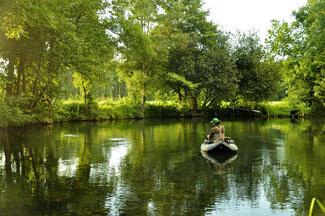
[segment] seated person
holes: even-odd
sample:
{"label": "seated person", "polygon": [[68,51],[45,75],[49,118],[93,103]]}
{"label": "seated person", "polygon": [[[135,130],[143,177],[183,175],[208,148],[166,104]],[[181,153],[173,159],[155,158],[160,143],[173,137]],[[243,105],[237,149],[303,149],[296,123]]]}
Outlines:
{"label": "seated person", "polygon": [[208,140],[209,138],[210,143],[222,141],[225,141],[225,130],[223,126],[222,124],[221,126],[221,121],[217,118],[213,118],[211,122],[210,122],[212,125],[213,126],[210,130],[210,134],[208,136]]}

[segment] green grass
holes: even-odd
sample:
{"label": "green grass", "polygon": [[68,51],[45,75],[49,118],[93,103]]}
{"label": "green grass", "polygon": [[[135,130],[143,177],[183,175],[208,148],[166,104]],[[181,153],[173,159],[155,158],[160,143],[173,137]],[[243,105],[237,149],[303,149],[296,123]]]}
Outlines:
{"label": "green grass", "polygon": [[126,98],[118,100],[106,99],[101,99],[96,101],[98,105],[98,118],[105,119],[123,119],[136,118],[140,118],[141,116],[141,110],[139,105]]}
{"label": "green grass", "polygon": [[189,110],[183,108],[177,103],[173,101],[149,101],[146,103],[145,110],[145,117],[177,117],[181,115],[184,111],[185,112]]}
{"label": "green grass", "polygon": [[267,116],[276,117],[289,117],[291,112],[291,111],[295,110],[298,111],[300,116],[303,116],[309,112],[308,108],[306,107],[302,104],[292,104],[285,100],[281,101],[277,101],[263,102],[258,105],[257,108],[258,109],[265,113]]}
{"label": "green grass", "polygon": [[63,100],[58,103],[55,108],[55,121],[69,121],[88,120],[111,119],[119,119],[136,118],[140,116],[138,106],[133,104],[132,102],[125,99],[115,101],[111,99],[106,99],[96,100],[91,106],[91,114],[87,113],[85,107],[83,100],[73,99],[69,99],[67,100]]}
{"label": "green grass", "polygon": [[[28,112],[24,113],[20,107],[25,107],[21,101],[21,103],[13,101],[0,101],[0,127],[4,127],[8,125],[21,125],[31,123],[47,123],[67,121],[101,120],[112,119],[122,119],[143,118],[141,105],[134,102],[127,98],[116,100],[109,98],[96,99],[91,106],[91,112],[87,114],[83,100],[77,99],[60,100],[52,107],[44,107],[40,106],[32,112]],[[182,107],[177,101],[147,101],[144,108],[144,118],[169,117],[176,117],[187,116],[190,112],[188,107]],[[289,117],[292,110],[299,110],[300,115],[302,116],[310,111],[302,105],[294,105],[285,100],[283,101],[279,101],[265,102],[255,105],[255,109],[261,110],[265,115],[273,117]],[[231,108],[231,103],[223,102],[219,108],[225,110]]]}
{"label": "green grass", "polygon": [[259,105],[260,109],[267,115],[269,116],[280,117],[285,117],[290,116],[290,113],[292,109],[288,102],[284,101],[273,101],[271,102],[264,102]]}
{"label": "green grass", "polygon": [[[120,119],[142,118],[142,110],[141,105],[134,102],[126,98],[115,100],[108,98],[103,99],[97,99],[92,107],[92,115],[88,117],[85,113],[85,108],[83,102],[84,101],[71,99],[61,101],[56,105],[55,110],[55,121],[68,121],[79,120]],[[144,118],[167,117],[178,117],[184,112],[189,110],[180,107],[179,104],[173,101],[149,101],[145,103],[144,114]]]}

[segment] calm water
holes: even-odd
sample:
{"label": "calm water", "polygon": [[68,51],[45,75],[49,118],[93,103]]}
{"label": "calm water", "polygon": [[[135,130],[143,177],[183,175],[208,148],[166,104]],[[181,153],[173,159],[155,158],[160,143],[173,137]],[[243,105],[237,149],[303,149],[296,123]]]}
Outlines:
{"label": "calm water", "polygon": [[[209,128],[207,121],[197,119],[193,120],[161,120],[127,121],[96,123],[80,123],[0,130],[0,215],[218,215],[306,215],[312,197],[317,197],[325,204],[325,120],[292,122],[284,120],[225,121],[226,135],[233,137],[239,148],[238,155],[202,155],[199,147]],[[315,215],[321,215],[318,209]]]}

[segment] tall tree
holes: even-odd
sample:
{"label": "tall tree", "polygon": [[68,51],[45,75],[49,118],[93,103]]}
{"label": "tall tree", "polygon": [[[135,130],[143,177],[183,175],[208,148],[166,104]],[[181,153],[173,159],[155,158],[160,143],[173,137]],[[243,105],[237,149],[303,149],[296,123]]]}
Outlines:
{"label": "tall tree", "polygon": [[167,1],[164,7],[165,11],[160,28],[164,29],[164,32],[168,34],[169,40],[167,70],[168,84],[178,95],[180,100],[189,101],[191,109],[196,110],[200,107],[207,108],[208,106],[217,104],[223,99],[227,99],[233,96],[237,88],[237,71],[230,55],[228,40],[228,36],[222,32],[217,30],[217,26],[206,20],[208,13],[202,9],[202,0],[184,1],[171,1]]}
{"label": "tall tree", "polygon": [[11,1],[1,8],[0,22],[4,24],[0,26],[0,38],[2,42],[0,46],[0,56],[8,62],[3,75],[6,81],[6,92],[8,97],[17,96],[24,96],[27,101],[27,105],[22,106],[35,111],[40,104],[45,104],[45,107],[51,107],[60,83],[61,74],[69,69],[77,72],[90,79],[93,77],[94,73],[98,72],[102,64],[113,57],[113,45],[110,39],[106,33],[107,22],[100,17],[100,13],[105,8],[101,0],[62,1],[58,0],[48,1],[34,1],[32,5],[30,1],[25,0]]}
{"label": "tall tree", "polygon": [[292,23],[273,21],[273,25],[268,38],[268,43],[274,55],[280,57],[284,63],[284,73],[289,95],[292,98],[296,98],[314,108],[314,111],[323,109],[325,105],[325,54],[325,16],[324,12],[325,8],[325,3],[321,0],[309,0],[308,3],[297,11],[293,13],[295,19]]}
{"label": "tall tree", "polygon": [[275,91],[279,81],[278,76],[279,78],[278,68],[275,62],[270,58],[266,54],[262,45],[260,44],[259,39],[256,33],[252,33],[244,34],[238,34],[237,43],[234,48],[234,56],[237,68],[240,75],[239,90],[238,95],[247,101],[255,101],[253,102],[269,99]]}
{"label": "tall tree", "polygon": [[114,33],[118,35],[119,46],[118,50],[120,54],[120,69],[122,78],[126,81],[129,96],[137,103],[141,104],[141,113],[144,114],[144,106],[150,87],[154,82],[159,66],[157,63],[157,59],[156,44],[152,35],[152,31],[157,21],[158,4],[152,0],[139,0],[131,1],[117,0],[112,2],[114,10],[113,19],[115,26]]}

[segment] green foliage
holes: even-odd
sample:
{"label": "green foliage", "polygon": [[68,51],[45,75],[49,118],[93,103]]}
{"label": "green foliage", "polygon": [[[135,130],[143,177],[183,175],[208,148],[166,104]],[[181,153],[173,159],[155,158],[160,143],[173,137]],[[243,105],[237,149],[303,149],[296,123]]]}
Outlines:
{"label": "green foliage", "polygon": [[222,101],[226,100],[230,100],[235,97],[238,89],[238,83],[239,79],[238,75],[238,71],[227,47],[218,47],[208,50],[201,55],[199,59],[199,63],[198,67],[201,72],[201,76],[200,78],[201,84],[201,88],[203,92],[200,96],[202,103],[202,108],[213,107],[219,106]]}
{"label": "green foliage", "polygon": [[61,102],[56,105],[55,110],[56,110],[55,115],[55,120],[58,121],[66,121],[81,120],[85,120],[89,119],[89,116],[86,115],[85,109],[85,105],[82,101],[78,100],[73,100],[69,99],[71,100],[66,100]]}
{"label": "green foliage", "polygon": [[103,64],[109,62],[113,55],[113,45],[110,39],[106,33],[107,22],[99,17],[99,12],[103,10],[104,8],[100,0],[91,1],[87,0],[63,1],[56,0],[48,2],[37,1],[32,4],[26,0],[12,1],[1,8],[0,22],[2,23],[0,30],[0,56],[7,62],[3,66],[5,72],[1,75],[5,82],[5,91],[7,97],[23,97],[28,100],[27,106],[24,106],[24,112],[32,111],[36,113],[40,110],[38,106],[45,107],[53,106],[58,94],[63,75],[62,74],[72,69],[83,75],[87,80],[91,80],[95,77],[100,77],[100,69]]}
{"label": "green foliage", "polygon": [[143,100],[143,98],[147,96],[148,93],[147,93],[149,82],[151,81],[151,77],[148,76],[148,75],[141,71],[132,71],[134,72],[127,77],[123,77],[125,78],[125,82],[128,90],[128,95],[132,102],[138,104],[142,104]]}
{"label": "green foliage", "polygon": [[128,95],[133,102],[137,104],[141,104],[141,109],[142,117],[144,114],[144,104],[156,80],[155,78],[160,71],[159,59],[157,49],[158,44],[153,35],[153,27],[155,24],[158,11],[158,6],[155,1],[145,0],[147,1],[137,0],[130,2],[126,2],[122,0],[112,2],[115,9],[114,19],[116,27],[113,31],[118,35],[117,41],[121,44],[118,48],[118,52],[121,58],[119,70],[120,76],[126,83]]}
{"label": "green foliage", "polygon": [[246,100],[251,101],[261,101],[269,99],[275,92],[278,85],[279,79],[279,69],[277,64],[271,59],[266,56],[263,46],[259,43],[259,38],[255,33],[248,34],[238,34],[238,43],[235,47],[234,54],[235,59],[237,68],[240,74],[239,91],[239,95]]}
{"label": "green foliage", "polygon": [[[95,120],[99,118],[100,114],[100,109],[98,104],[95,100],[90,104],[86,105],[83,100],[77,99],[67,99],[69,100],[64,100],[58,101],[58,102],[54,108],[53,119],[53,121],[66,121],[87,120]],[[91,113],[89,113],[89,108],[91,111]]]}
{"label": "green foliage", "polygon": [[307,103],[308,106],[312,106],[315,111],[324,109],[325,101],[325,90],[324,80],[325,74],[325,59],[324,55],[325,45],[325,16],[324,12],[325,6],[324,1],[315,1],[309,1],[305,6],[294,12],[295,20],[291,23],[275,21],[274,20],[272,29],[270,31],[268,42],[270,48],[274,55],[279,57],[283,60],[285,82],[287,86],[289,96],[293,95],[303,102]]}
{"label": "green foliage", "polygon": [[257,109],[262,111],[264,113],[269,116],[278,117],[286,117],[290,116],[290,111],[291,113],[292,109],[287,101],[278,101],[274,102],[264,102],[258,105]]}
{"label": "green foliage", "polygon": [[91,85],[91,81],[86,79],[81,75],[77,73],[74,73],[73,76],[73,83],[76,88],[79,88],[80,92],[83,92],[84,94],[88,94],[90,93]]}
{"label": "green foliage", "polygon": [[70,100],[72,99],[61,101],[55,108],[55,121],[64,121],[85,120],[89,120],[96,119],[94,120],[107,119],[122,119],[139,118],[146,117],[144,118],[155,117],[162,117],[166,116],[175,117],[180,116],[181,113],[188,111],[181,108],[178,103],[170,101],[169,102],[163,101],[148,101],[145,105],[145,109],[144,116],[142,116],[141,109],[140,105],[133,103],[133,101],[128,98],[126,98],[119,100],[113,100],[108,98],[106,99],[101,99],[96,101],[96,107],[93,108],[95,115],[91,117],[86,115],[84,103],[80,100]]}
{"label": "green foliage", "polygon": [[140,118],[142,115],[139,105],[134,103],[129,99],[128,98],[124,98],[124,99],[117,101],[115,101],[111,99],[101,100],[98,102],[99,110],[99,118],[106,119],[121,119],[136,118]]}
{"label": "green foliage", "polygon": [[237,89],[237,71],[230,55],[228,40],[228,36],[224,33],[218,30],[217,26],[207,21],[207,12],[202,9],[202,1],[198,0],[194,1],[170,1],[165,13],[162,17],[162,23],[156,27],[161,31],[165,32],[166,37],[162,40],[168,42],[167,72],[163,78],[165,82],[178,96],[180,103],[184,104],[190,102],[191,109],[196,110],[199,108],[205,109],[210,106],[218,104],[223,99],[228,99],[234,96]]}
{"label": "green foliage", "polygon": [[92,108],[94,105],[93,97],[92,96],[91,92],[93,81],[88,78],[87,80],[87,76],[81,75],[83,74],[74,73],[73,76],[73,83],[75,87],[79,88],[79,89],[83,96],[84,102],[84,110],[87,115],[92,115]]}
{"label": "green foliage", "polygon": [[[31,4],[30,0],[9,1],[0,1],[0,93],[3,108],[2,115],[6,117],[5,124],[19,122],[14,116],[10,120],[9,115],[24,116],[21,122],[49,122],[67,120],[75,120],[121,118],[142,118],[148,116],[162,116],[169,112],[179,114],[184,112],[220,108],[224,101],[248,107],[256,107],[258,102],[270,99],[279,100],[287,93],[290,107],[297,107],[302,102],[319,112],[324,106],[325,95],[324,44],[324,4],[319,1],[310,1],[306,6],[295,13],[296,21],[290,24],[274,21],[268,42],[269,52],[260,44],[256,34],[239,34],[238,40],[234,42],[228,33],[220,31],[216,25],[207,20],[208,12],[203,10],[203,0],[167,0],[163,1],[149,0],[137,0],[133,1],[119,0],[104,2],[102,0],[36,1]],[[146,101],[158,101],[164,99],[164,104]],[[8,106],[16,107],[12,112],[7,110]],[[177,106],[168,102],[178,100]],[[281,74],[285,81],[279,82]],[[270,109],[270,113],[278,112]]]}
{"label": "green foliage", "polygon": [[167,74],[167,81],[170,83],[172,83],[177,86],[180,87],[186,88],[192,90],[196,89],[198,86],[199,85],[188,80],[183,76],[182,76],[172,72]]}
{"label": "green foliage", "polygon": [[181,113],[186,111],[183,107],[179,106],[179,103],[171,101],[149,101],[151,102],[147,102],[145,109],[145,117],[164,117],[168,116],[169,117],[178,117],[182,114]]}
{"label": "green foliage", "polygon": [[7,103],[1,100],[0,101],[0,127],[2,127],[10,125],[21,125],[25,123],[30,121],[31,118],[24,114],[21,109],[17,106],[17,103],[13,102]]}

